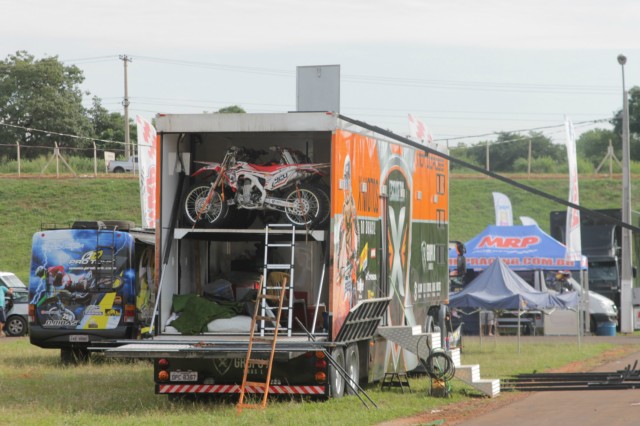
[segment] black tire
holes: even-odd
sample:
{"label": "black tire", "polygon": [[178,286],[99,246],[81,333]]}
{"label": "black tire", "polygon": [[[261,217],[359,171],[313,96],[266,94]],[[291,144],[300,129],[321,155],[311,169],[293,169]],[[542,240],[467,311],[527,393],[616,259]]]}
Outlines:
{"label": "black tire", "polygon": [[124,173],[124,168],[120,167],[116,167],[113,171],[113,173]]}
{"label": "black tire", "polygon": [[16,337],[23,336],[27,333],[28,328],[26,320],[20,316],[14,315],[9,317],[5,325],[5,329],[6,333],[10,336]]}
{"label": "black tire", "polygon": [[347,347],[345,354],[345,368],[349,377],[349,381],[345,386],[345,390],[347,394],[352,395],[357,394],[357,385],[359,385],[360,373],[360,366],[359,351],[358,346],[355,342]]}
{"label": "black tire", "polygon": [[425,326],[425,333],[431,333],[435,332],[436,326],[436,321],[435,321],[433,316],[429,315],[426,317]]}
{"label": "black tire", "polygon": [[286,192],[284,198],[287,202],[295,203],[292,208],[286,207],[285,214],[288,221],[295,226],[313,228],[320,225],[328,219],[329,213],[329,199],[327,193],[309,185],[302,184]]}
{"label": "black tire", "polygon": [[320,191],[324,193],[324,197],[326,201],[326,210],[324,215],[320,220],[317,225],[317,227],[322,227],[328,223],[330,219],[330,212],[331,214],[330,207],[330,188],[323,184],[317,187],[318,191]]}
{"label": "black tire", "polygon": [[[331,364],[329,371],[329,387],[330,397],[335,398],[342,398],[344,395],[345,385],[345,381],[343,377],[339,371]],[[345,366],[345,354],[343,348],[336,348],[332,351],[331,355],[335,363],[337,363],[343,370]]]}
{"label": "black tire", "polygon": [[188,189],[184,197],[182,205],[183,207],[183,216],[188,225],[193,226],[193,225],[211,228],[215,228],[223,226],[229,210],[227,202],[223,200],[219,192],[214,190],[211,194],[212,199],[208,208],[205,207],[206,199],[209,195],[211,185],[199,183],[193,186]]}

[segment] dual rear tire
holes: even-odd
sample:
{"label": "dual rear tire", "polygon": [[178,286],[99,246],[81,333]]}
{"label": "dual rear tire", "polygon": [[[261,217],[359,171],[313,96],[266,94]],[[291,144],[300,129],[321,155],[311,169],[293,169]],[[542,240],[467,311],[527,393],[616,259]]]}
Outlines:
{"label": "dual rear tire", "polygon": [[333,361],[340,366],[342,370],[346,372],[346,378],[337,370],[341,370],[331,363],[329,384],[330,386],[330,396],[333,398],[341,398],[345,394],[352,395],[357,393],[358,389],[360,374],[360,363],[359,350],[357,344],[353,343],[345,348],[335,348],[332,352]]}

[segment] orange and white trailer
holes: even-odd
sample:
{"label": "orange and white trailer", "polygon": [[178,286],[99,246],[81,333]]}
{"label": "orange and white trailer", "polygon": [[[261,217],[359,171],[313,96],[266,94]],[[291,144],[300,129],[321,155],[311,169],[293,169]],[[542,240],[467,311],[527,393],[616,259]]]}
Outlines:
{"label": "orange and white trailer", "polygon": [[[335,113],[160,115],[155,119],[158,137],[157,180],[158,201],[157,262],[160,266],[154,329],[148,339],[110,350],[110,356],[141,356],[153,358],[156,393],[173,395],[239,393],[249,337],[250,314],[241,305],[274,265],[287,263],[292,287],[286,306],[268,390],[275,394],[305,394],[341,397],[349,380],[361,384],[382,380],[386,372],[409,371],[419,366],[419,357],[393,338],[395,331],[411,329],[413,335],[430,336],[439,319],[432,316],[448,298],[449,166],[447,159],[439,155],[445,147],[419,143]],[[184,220],[185,192],[196,184],[192,176],[202,162],[220,162],[232,146],[256,153],[274,146],[284,147],[313,164],[330,163],[323,176],[311,182],[327,195],[326,218],[319,226],[278,228],[287,218],[277,211],[258,211],[248,213],[232,202],[241,189],[223,196],[229,218],[223,227],[194,226]],[[205,317],[200,303],[221,298],[235,307],[234,315],[200,318],[204,323],[185,329],[182,318]],[[346,381],[325,358],[328,354],[349,374]],[[247,374],[257,376],[263,373],[264,367],[255,365]],[[202,182],[208,186],[215,175]]]}

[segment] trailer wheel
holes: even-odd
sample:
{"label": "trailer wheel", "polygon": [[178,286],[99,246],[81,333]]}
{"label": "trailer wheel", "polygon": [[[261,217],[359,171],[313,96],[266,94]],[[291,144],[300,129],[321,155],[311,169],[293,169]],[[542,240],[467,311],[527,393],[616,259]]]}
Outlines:
{"label": "trailer wheel", "polygon": [[211,187],[210,185],[198,184],[188,189],[184,198],[183,205],[183,215],[188,224],[213,228],[220,227],[223,223],[228,213],[229,207],[227,203],[218,191],[213,191],[207,207],[207,200]]}
{"label": "trailer wheel", "polygon": [[352,395],[357,394],[357,385],[359,385],[360,369],[359,349],[357,344],[353,343],[347,347],[345,354],[345,362],[346,366],[345,368],[349,377],[349,382],[346,384],[345,389],[346,393]]}
{"label": "trailer wheel", "polygon": [[[338,370],[332,364],[329,370],[330,378],[329,376],[330,393],[330,397],[335,398],[342,398],[344,394],[345,386],[345,381],[343,377]],[[339,365],[343,370],[345,367],[345,356],[343,348],[336,348],[332,351],[331,355],[335,363]]]}

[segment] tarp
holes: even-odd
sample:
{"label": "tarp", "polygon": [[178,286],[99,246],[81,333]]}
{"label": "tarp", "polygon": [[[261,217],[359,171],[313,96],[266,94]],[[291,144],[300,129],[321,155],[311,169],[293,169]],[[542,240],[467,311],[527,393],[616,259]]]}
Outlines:
{"label": "tarp", "polygon": [[[489,225],[479,234],[466,243],[466,268],[478,271],[486,269],[496,258],[501,258],[513,271],[536,270],[584,270],[588,269],[587,258],[583,255],[581,261],[574,261],[565,259],[566,247],[535,225],[509,226],[501,226]],[[456,269],[457,261],[457,254],[455,250],[449,250],[449,271]]]}
{"label": "tarp", "polygon": [[460,292],[454,294],[450,297],[449,306],[453,308],[518,310],[567,309],[576,307],[578,303],[578,292],[572,292],[558,295],[537,291],[510,269],[502,259],[496,258],[489,266]]}

